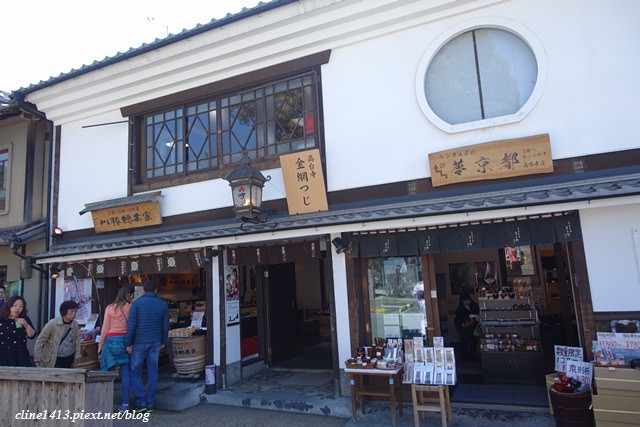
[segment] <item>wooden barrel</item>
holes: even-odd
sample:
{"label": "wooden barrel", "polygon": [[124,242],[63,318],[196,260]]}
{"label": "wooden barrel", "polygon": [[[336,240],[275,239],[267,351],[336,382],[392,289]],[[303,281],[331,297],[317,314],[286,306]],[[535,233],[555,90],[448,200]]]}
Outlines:
{"label": "wooden barrel", "polygon": [[591,390],[575,393],[561,393],[551,389],[550,396],[557,427],[592,427],[594,424],[594,417],[593,412],[590,408],[591,404]]}
{"label": "wooden barrel", "polygon": [[200,336],[172,338],[171,342],[173,357],[173,361],[177,374],[199,374],[203,372],[206,361],[206,342],[205,335],[198,335]]}

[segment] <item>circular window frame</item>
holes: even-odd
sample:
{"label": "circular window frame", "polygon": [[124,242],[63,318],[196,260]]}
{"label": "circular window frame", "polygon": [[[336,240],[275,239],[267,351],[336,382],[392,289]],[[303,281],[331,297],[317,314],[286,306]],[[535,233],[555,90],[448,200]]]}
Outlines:
{"label": "circular window frame", "polygon": [[[462,22],[450,28],[434,40],[425,52],[418,66],[415,83],[417,101],[424,115],[438,128],[448,133],[456,133],[519,122],[529,114],[540,100],[546,83],[547,73],[547,60],[545,52],[541,43],[535,35],[523,25],[508,19],[493,17],[478,18]],[[431,62],[440,49],[453,39],[466,32],[484,28],[489,28],[502,30],[513,34],[518,37],[531,49],[537,64],[537,78],[535,86],[527,101],[517,112],[509,115],[489,118],[475,121],[457,124],[450,124],[439,117],[431,108],[427,101],[424,86],[426,73]]]}

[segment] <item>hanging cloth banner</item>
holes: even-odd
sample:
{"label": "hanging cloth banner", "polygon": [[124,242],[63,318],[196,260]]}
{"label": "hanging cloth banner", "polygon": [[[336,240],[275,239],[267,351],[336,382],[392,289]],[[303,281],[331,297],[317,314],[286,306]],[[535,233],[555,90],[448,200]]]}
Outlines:
{"label": "hanging cloth banner", "polygon": [[345,233],[342,239],[352,243],[351,257],[373,257],[414,256],[413,248],[417,248],[420,255],[427,254],[450,252],[458,252],[467,250],[496,249],[507,247],[524,246],[574,241],[582,239],[578,213],[573,212],[566,215],[544,218],[519,220],[504,222],[451,227],[435,229],[422,230],[414,232],[396,232],[369,234],[353,234]]}
{"label": "hanging cloth banner", "polygon": [[384,257],[390,257],[398,255],[397,244],[397,233],[387,233],[383,234],[379,234],[378,241],[379,249],[379,256]]}
{"label": "hanging cloth banner", "polygon": [[131,275],[172,273],[182,270],[194,270],[205,267],[206,263],[203,249],[179,252],[175,252],[150,255],[143,255],[132,257],[104,260],[93,260],[89,262],[70,263],[70,267],[77,267],[72,270],[77,278],[87,278],[92,276],[96,278],[101,278]]}
{"label": "hanging cloth banner", "polygon": [[297,242],[273,245],[266,245],[247,247],[241,247],[227,248],[227,262],[231,265],[258,265],[260,264],[269,265],[302,261],[307,261],[321,258],[320,244],[319,240],[311,240],[309,241]]}

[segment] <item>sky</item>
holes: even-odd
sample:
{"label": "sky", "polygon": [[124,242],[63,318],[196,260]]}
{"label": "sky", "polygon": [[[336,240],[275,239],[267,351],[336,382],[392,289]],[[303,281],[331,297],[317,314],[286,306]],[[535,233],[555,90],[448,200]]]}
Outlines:
{"label": "sky", "polygon": [[199,23],[204,24],[223,17],[228,13],[238,13],[245,7],[255,7],[260,0],[115,0],[103,1],[81,0],[36,0],[26,1],[0,0],[0,25],[3,41],[0,50],[0,90],[8,92],[43,81],[82,66],[140,45],[166,36],[170,33],[176,34],[184,28],[191,29]]}

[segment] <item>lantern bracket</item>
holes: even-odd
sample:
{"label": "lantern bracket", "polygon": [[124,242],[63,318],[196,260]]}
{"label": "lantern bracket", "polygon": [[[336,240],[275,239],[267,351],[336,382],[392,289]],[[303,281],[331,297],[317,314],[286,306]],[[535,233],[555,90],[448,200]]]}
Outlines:
{"label": "lantern bracket", "polygon": [[261,226],[259,225],[263,225],[269,228],[275,228],[277,224],[276,220],[265,218],[261,218],[259,214],[254,214],[252,217],[244,216],[240,218],[242,222],[239,228],[243,231],[249,231],[247,224]]}

